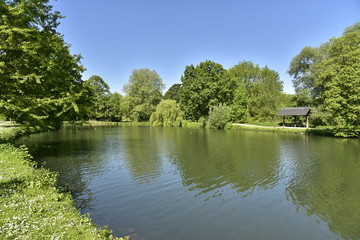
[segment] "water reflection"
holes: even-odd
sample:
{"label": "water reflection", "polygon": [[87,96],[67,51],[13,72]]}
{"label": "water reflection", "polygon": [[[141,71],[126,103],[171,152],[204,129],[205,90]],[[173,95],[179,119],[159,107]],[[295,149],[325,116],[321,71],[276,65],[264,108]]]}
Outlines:
{"label": "water reflection", "polygon": [[223,191],[230,189],[234,189],[238,192],[245,192],[249,193],[257,188],[264,189],[270,188],[274,186],[279,178],[277,172],[279,161],[279,148],[277,139],[270,135],[263,136],[259,135],[248,135],[244,136],[235,131],[212,131],[199,129],[184,131],[178,130],[176,134],[170,133],[166,135],[166,142],[176,142],[177,144],[168,148],[171,156],[177,156],[173,159],[182,177],[183,183],[190,190],[202,194],[210,192],[214,192],[214,196],[221,196]]}
{"label": "water reflection", "polygon": [[95,220],[101,225],[110,225],[116,235],[134,231],[147,239],[209,239],[220,238],[235,239],[240,235],[245,239],[318,239],[329,238],[360,239],[360,159],[360,144],[358,140],[343,140],[320,137],[267,133],[234,131],[220,131],[197,129],[131,127],[127,128],[115,127],[105,127],[90,130],[82,129],[64,129],[58,132],[34,135],[25,141],[30,149],[37,149],[36,158],[43,162],[47,162],[46,167],[59,172],[60,183],[68,185],[83,212],[90,211]]}
{"label": "water reflection", "polygon": [[161,173],[160,171],[161,167],[161,151],[160,153],[161,138],[156,134],[152,133],[153,128],[143,127],[136,127],[131,129],[131,134],[123,135],[121,140],[124,145],[124,152],[126,158],[127,165],[133,177],[137,182],[142,183],[148,183],[155,180]]}
{"label": "water reflection", "polygon": [[59,173],[58,180],[59,185],[67,191],[71,192],[76,201],[77,208],[81,209],[85,208],[92,209],[91,203],[95,198],[94,194],[89,186],[92,180],[101,174],[103,168],[104,154],[105,149],[110,147],[107,137],[106,131],[96,131],[96,129],[90,129],[84,128],[80,129],[76,128],[65,128],[60,131],[46,133],[34,134],[30,136],[22,138],[19,143],[27,145],[31,154],[35,156],[39,163],[47,168]]}
{"label": "water reflection", "polygon": [[285,191],[289,200],[306,211],[309,216],[315,215],[319,217],[328,224],[329,229],[334,233],[340,235],[345,239],[360,239],[360,209],[359,205],[360,201],[360,150],[358,140],[333,139],[329,138],[311,137],[307,144],[283,144],[284,154],[288,160],[292,158],[291,166],[292,172],[289,176],[289,180],[288,185]]}

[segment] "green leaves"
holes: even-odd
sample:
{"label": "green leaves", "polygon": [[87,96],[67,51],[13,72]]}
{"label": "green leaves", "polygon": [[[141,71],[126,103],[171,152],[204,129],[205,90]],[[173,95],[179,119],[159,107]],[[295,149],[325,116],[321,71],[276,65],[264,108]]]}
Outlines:
{"label": "green leaves", "polygon": [[[336,126],[338,129],[355,127],[360,125],[360,53],[360,32],[351,32],[342,37],[332,40],[331,48],[329,52],[329,56],[316,66],[317,72],[317,79],[316,83],[324,89],[320,96],[325,108],[332,116],[332,124]],[[340,130],[338,134],[343,135]]]}
{"label": "green leaves", "polygon": [[133,121],[148,121],[157,104],[162,100],[162,91],[165,86],[162,81],[160,77],[157,73],[146,68],[141,69],[133,70],[128,83],[124,87],[124,92],[126,92],[128,98],[127,102],[129,105],[127,115],[129,115]]}
{"label": "green leaves", "polygon": [[162,101],[157,105],[156,110],[157,111],[153,112],[150,118],[150,125],[155,126],[162,126],[177,127],[181,127],[182,122],[183,118],[183,113],[178,105],[175,100],[173,100],[167,99]]}
{"label": "green leaves", "polygon": [[185,112],[186,118],[193,120],[197,120],[202,116],[207,116],[208,113],[211,107],[221,102],[231,101],[231,89],[227,88],[230,82],[228,73],[220,64],[210,61],[200,62],[198,66],[194,67],[193,65],[187,66],[181,79],[182,83],[181,91],[179,91],[181,107]]}
{"label": "green leaves", "polygon": [[231,117],[231,111],[230,107],[226,106],[226,104],[223,104],[221,103],[211,108],[209,112],[208,123],[209,127],[211,128],[220,129],[224,129],[225,126],[229,121]]}
{"label": "green leaves", "polygon": [[75,117],[79,112],[80,99],[83,95],[82,88],[81,73],[84,69],[80,64],[81,56],[70,54],[69,46],[56,30],[60,16],[58,12],[51,12],[51,6],[47,5],[47,1],[5,1],[0,4],[2,12],[0,24],[0,69],[1,74],[0,89],[0,111],[8,117],[20,123],[45,127],[55,127],[61,122]]}

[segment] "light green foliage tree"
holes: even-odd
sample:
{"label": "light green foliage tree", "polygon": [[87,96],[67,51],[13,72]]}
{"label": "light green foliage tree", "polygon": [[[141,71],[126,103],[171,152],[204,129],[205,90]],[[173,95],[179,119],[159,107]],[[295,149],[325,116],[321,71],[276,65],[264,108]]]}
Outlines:
{"label": "light green foliage tree", "polygon": [[283,86],[278,73],[276,71],[272,70],[265,66],[260,73],[260,77],[257,81],[253,83],[253,86],[250,90],[250,115],[257,119],[262,120],[272,120],[281,106],[281,103]]}
{"label": "light green foliage tree", "polygon": [[172,85],[164,95],[164,99],[170,99],[174,100],[179,103],[180,101],[180,99],[179,92],[181,88],[181,84],[176,84]]}
{"label": "light green foliage tree", "polygon": [[325,109],[327,111],[331,114],[333,123],[339,130],[338,135],[347,135],[340,129],[349,129],[360,125],[360,34],[359,30],[354,32],[350,32],[339,38],[331,40],[331,47],[328,56],[316,66],[316,75],[317,77],[316,84],[323,89],[320,96]]}
{"label": "light green foliage tree", "polygon": [[[293,84],[295,88],[296,93],[301,95],[299,101],[300,107],[304,102],[305,98],[308,103],[308,106],[316,106],[322,103],[317,101],[320,95],[323,90],[321,85],[315,83],[317,75],[315,66],[328,57],[329,52],[333,41],[329,41],[320,45],[319,47],[304,47],[298,55],[294,57],[290,64],[288,72],[293,78]],[[358,22],[353,25],[346,28],[344,31],[343,35],[352,32],[360,32],[360,22]],[[306,98],[304,93],[308,93],[308,96]]]}
{"label": "light green foliage tree", "polygon": [[162,101],[157,105],[155,113],[153,112],[150,118],[150,124],[153,126],[165,126],[176,127],[180,127],[183,119],[183,113],[180,109],[179,105],[177,104],[175,100],[174,100],[167,99]]}
{"label": "light green foliage tree", "polygon": [[220,129],[224,129],[225,125],[230,121],[231,115],[231,108],[222,103],[219,104],[211,108],[209,112],[208,120],[208,124],[210,128]]}
{"label": "light green foliage tree", "polygon": [[196,66],[191,65],[187,66],[182,77],[181,76],[182,86],[180,92],[180,104],[185,113],[186,118],[191,120],[196,121],[201,117],[207,115],[211,107],[216,105],[221,102],[226,102],[231,101],[233,92],[229,86],[230,82],[228,73],[221,65],[212,61],[205,61]]}
{"label": "light green foliage tree", "polygon": [[[252,62],[244,61],[228,70],[231,80],[231,85],[230,89],[237,89],[235,92],[236,96],[233,101],[233,111],[239,109],[239,114],[243,116],[243,120],[238,119],[245,122],[248,118],[248,116],[255,120],[271,120],[275,115],[282,102],[282,82],[280,81],[278,73],[272,70],[267,67],[261,68],[257,65],[253,64]],[[245,114],[244,109],[249,112]]]}
{"label": "light green foliage tree", "polygon": [[299,54],[292,59],[288,72],[293,78],[293,84],[295,88],[296,93],[300,92],[303,94],[305,93],[304,88],[309,95],[309,97],[318,97],[318,91],[315,86],[314,65],[318,63],[325,57],[325,53],[327,48],[327,44],[320,48],[308,47],[304,47]]}
{"label": "light green foliage tree", "polygon": [[235,91],[234,94],[234,98],[230,107],[232,110],[232,120],[235,122],[247,122],[249,119],[249,111],[248,107],[249,105],[247,93],[245,86],[243,84],[239,83],[239,85]]}
{"label": "light green foliage tree", "polygon": [[344,30],[343,35],[344,36],[349,33],[354,32],[360,32],[360,22],[358,22],[348,27]]}
{"label": "light green foliage tree", "polygon": [[310,90],[305,88],[302,88],[297,91],[295,96],[294,97],[295,106],[293,107],[306,107],[313,106],[314,100],[311,96]]}
{"label": "light green foliage tree", "polygon": [[56,30],[61,17],[59,12],[53,12],[47,0],[28,1],[12,0],[2,0],[0,4],[0,73],[1,77],[0,86],[0,111],[9,118],[18,122],[45,127],[57,127],[62,121],[81,116],[79,104],[83,104],[82,99],[86,99],[87,91],[84,91],[81,75],[83,68],[80,64],[80,56],[70,54],[69,46]]}
{"label": "light green foliage tree", "polygon": [[160,77],[157,73],[146,68],[141,69],[133,70],[128,83],[124,87],[124,91],[129,99],[128,103],[130,104],[128,113],[131,120],[136,121],[148,121],[153,111],[154,112],[157,105],[162,99],[162,91],[165,86],[162,81]]}
{"label": "light green foliage tree", "polygon": [[260,77],[261,69],[258,65],[255,64],[250,61],[243,61],[228,70],[230,76],[233,83],[237,87],[240,85],[244,85],[247,89],[248,90],[252,87],[253,83],[257,82]]}

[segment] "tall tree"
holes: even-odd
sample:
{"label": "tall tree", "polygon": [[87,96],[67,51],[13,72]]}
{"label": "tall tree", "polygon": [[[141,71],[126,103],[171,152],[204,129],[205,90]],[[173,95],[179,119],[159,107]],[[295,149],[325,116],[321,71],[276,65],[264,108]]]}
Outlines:
{"label": "tall tree", "polygon": [[260,73],[260,77],[257,81],[253,83],[253,87],[250,89],[249,98],[249,108],[250,114],[253,118],[261,120],[269,120],[273,119],[276,113],[279,109],[281,105],[282,94],[283,86],[278,73],[276,71],[272,70],[265,66]]}
{"label": "tall tree", "polygon": [[106,116],[108,111],[108,103],[110,96],[110,89],[108,85],[101,77],[97,75],[93,75],[86,81],[85,82],[87,85],[91,87],[93,92],[94,98],[92,102],[92,108],[90,114],[89,112],[89,117],[93,119],[100,120],[109,120]]}
{"label": "tall tree", "polygon": [[350,32],[339,38],[331,40],[331,46],[328,57],[316,66],[317,78],[316,84],[321,87],[323,91],[320,96],[325,108],[331,115],[333,120],[333,124],[339,129],[339,135],[347,135],[340,130],[344,128],[349,129],[360,125],[360,58],[360,34],[359,30],[354,32]]}
{"label": "tall tree", "polygon": [[232,92],[227,85],[230,83],[228,73],[221,65],[212,61],[205,61],[196,66],[191,65],[187,66],[182,77],[181,76],[182,86],[180,92],[180,100],[181,106],[185,113],[186,118],[193,120],[197,120],[203,116],[207,116],[210,108],[222,102],[226,103],[232,100]]}
{"label": "tall tree", "polygon": [[105,103],[106,109],[104,116],[104,120],[116,122],[121,121],[124,114],[123,99],[122,95],[116,92],[115,92],[108,95],[108,99]]}
{"label": "tall tree", "polygon": [[[303,93],[308,92],[310,97],[314,98],[314,99],[318,97],[322,89],[318,89],[315,81],[314,66],[320,62],[326,57],[328,50],[330,46],[328,42],[318,47],[304,47],[298,55],[294,57],[290,64],[288,72],[293,78],[293,84],[295,88],[296,93],[305,94]],[[305,89],[306,91],[302,91]]]}
{"label": "tall tree", "polygon": [[233,116],[238,116],[232,120],[239,121],[246,121],[250,117],[256,120],[268,120],[274,117],[275,114],[281,104],[282,94],[282,83],[277,72],[268,68],[268,67],[261,68],[257,65],[248,61],[243,61],[228,70],[231,78],[231,85],[235,87],[235,97],[232,104]]}
{"label": "tall tree", "polygon": [[181,88],[181,84],[173,84],[164,95],[164,99],[168,99],[175,100],[178,104],[180,101],[180,97],[179,92]]}
{"label": "tall tree", "polygon": [[146,68],[141,69],[133,70],[128,83],[124,87],[124,91],[130,99],[131,106],[130,115],[131,119],[135,121],[148,121],[152,113],[157,105],[162,99],[162,92],[165,87],[159,75],[154,71],[150,70]]}
{"label": "tall tree", "polygon": [[69,46],[64,40],[62,36],[56,29],[59,24],[60,12],[53,12],[47,0],[30,0],[26,1],[16,0],[2,0],[0,4],[0,72],[1,76],[0,83],[0,111],[8,117],[18,122],[45,127],[57,127],[63,121],[79,116],[79,105],[86,94],[80,74],[84,70],[80,63],[81,56],[70,54]]}
{"label": "tall tree", "polygon": [[110,89],[108,85],[100,76],[96,75],[92,75],[87,81],[89,85],[93,86],[94,90],[95,93],[97,97],[105,96],[106,95],[110,94]]}

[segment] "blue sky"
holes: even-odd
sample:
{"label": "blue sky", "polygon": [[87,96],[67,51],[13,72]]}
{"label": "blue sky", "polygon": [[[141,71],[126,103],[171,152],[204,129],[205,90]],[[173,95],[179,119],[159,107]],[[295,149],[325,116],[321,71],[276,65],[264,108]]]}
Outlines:
{"label": "blue sky", "polygon": [[270,0],[131,0],[51,0],[50,4],[54,6],[54,10],[60,11],[66,18],[62,20],[58,29],[64,36],[66,41],[72,45],[71,50],[73,54],[81,54],[83,58],[82,63],[87,70],[83,73],[83,80],[87,79],[92,75],[99,75],[108,83],[112,91],[122,92],[123,85],[127,83],[133,69],[148,68],[157,72],[161,77],[167,89],[174,83],[181,83],[180,78],[186,66],[192,64],[196,65],[205,60],[211,60],[221,64],[227,69],[244,60],[254,62],[262,67],[266,65],[279,73],[284,85],[284,92],[294,93],[291,77],[286,73],[290,62],[305,46],[317,46],[331,38],[340,36],[345,28],[360,20],[360,0]]}

